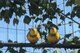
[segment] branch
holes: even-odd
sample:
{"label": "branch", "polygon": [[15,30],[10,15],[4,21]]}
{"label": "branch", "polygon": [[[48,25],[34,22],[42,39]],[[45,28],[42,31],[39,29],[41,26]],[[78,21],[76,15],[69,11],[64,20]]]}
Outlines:
{"label": "branch", "polygon": [[67,16],[63,13],[60,13],[69,19],[73,21],[78,24],[80,24],[80,23],[79,23],[71,18]]}
{"label": "branch", "polygon": [[67,48],[72,49],[76,49],[80,48],[80,44],[74,44],[76,45],[70,44],[51,44],[45,43],[37,44],[33,45],[35,44],[25,43],[0,43],[0,47],[29,47],[42,48],[46,48],[44,47],[53,48]]}

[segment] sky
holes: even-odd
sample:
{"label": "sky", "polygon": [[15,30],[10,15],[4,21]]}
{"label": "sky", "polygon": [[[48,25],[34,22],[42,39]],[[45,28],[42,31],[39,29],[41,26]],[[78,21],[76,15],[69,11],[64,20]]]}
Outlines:
{"label": "sky", "polygon": [[[29,22],[31,23],[28,25],[23,23],[24,16],[23,15],[20,19],[19,17],[19,24],[17,25],[17,29],[16,31],[16,26],[14,26],[12,22],[13,22],[13,18],[16,16],[13,15],[10,21],[11,21],[10,24],[6,24],[3,19],[2,21],[1,19],[0,24],[0,41],[7,43],[8,39],[12,40],[14,43],[14,41],[18,41],[18,43],[26,43],[24,42],[28,43],[29,43],[29,42],[26,37],[27,34],[29,30],[28,28],[34,27],[33,26],[33,22]],[[65,12],[65,13],[70,12],[71,12],[72,8],[70,7],[65,7],[64,9],[63,3],[63,0],[57,0],[58,6],[59,8],[63,10],[63,8]],[[26,48],[27,52],[28,53],[34,53],[32,52],[37,53],[42,53],[42,50],[44,49],[35,49],[35,50],[32,48]],[[63,48],[61,49],[55,48],[57,49],[51,48],[46,48],[48,51],[47,53],[51,53],[52,51],[56,50],[60,51],[60,49],[62,53],[66,53],[66,52]],[[61,37],[64,37],[64,33],[65,35],[64,30],[64,25],[60,26],[59,25],[59,30],[58,31],[61,35]],[[70,27],[68,23],[65,28],[66,28],[66,34],[72,32],[73,31],[71,25]],[[78,25],[75,23],[73,23],[74,31],[75,31],[79,30]],[[55,20],[57,19],[53,19],[53,23],[55,23],[56,24],[61,22],[61,20],[59,19]],[[26,8],[27,12],[26,10],[27,13],[24,15],[29,15],[29,12],[27,8],[28,8],[26,3]],[[80,34],[78,31],[76,34],[75,32],[75,36],[79,36]],[[79,20],[76,16],[74,19],[75,20],[78,22],[79,22]],[[70,20],[66,18],[66,22],[67,24]],[[39,24],[39,21],[38,23],[34,23],[34,25]],[[0,50],[4,50],[7,48],[3,48]],[[8,26],[9,29],[7,29]],[[51,50],[49,51],[48,49],[49,49]],[[39,42],[41,41],[40,39]],[[47,21],[47,20],[46,19],[46,21]],[[56,21],[57,21],[57,22],[56,23]],[[64,23],[64,22],[63,21],[63,23]],[[25,32],[25,30],[26,30],[26,31]],[[69,49],[68,48],[68,50],[69,50]],[[67,50],[67,52],[68,52],[68,51]],[[4,53],[4,52],[3,51],[3,53]]]}

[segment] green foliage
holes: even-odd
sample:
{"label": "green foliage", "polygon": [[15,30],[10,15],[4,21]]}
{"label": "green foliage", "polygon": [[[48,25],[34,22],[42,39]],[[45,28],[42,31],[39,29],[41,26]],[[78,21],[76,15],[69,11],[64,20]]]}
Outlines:
{"label": "green foliage", "polygon": [[[68,14],[63,14],[63,10],[62,10],[59,8],[58,7],[56,2],[50,2],[52,1],[48,2],[48,0],[28,0],[28,3],[30,3],[28,6],[30,16],[28,16],[26,15],[23,20],[23,21],[25,24],[29,24],[32,20],[30,19],[34,19],[36,23],[37,22],[39,21],[39,20],[43,22],[44,22],[48,17],[50,21],[46,22],[48,23],[43,25],[46,29],[46,30],[52,28],[50,27],[54,27],[58,29],[58,27],[59,26],[61,26],[61,22],[60,25],[59,23],[57,27],[57,25],[53,23],[52,24],[52,20],[55,18],[57,18],[59,17],[55,16],[57,13],[60,18],[60,20],[65,21],[67,20],[64,18],[68,18],[73,21],[76,21],[72,19],[76,16],[79,18],[80,18],[80,6],[75,3],[75,0],[69,0],[66,2],[66,6],[69,7],[67,6],[72,7],[72,11],[67,13]],[[12,0],[14,1],[10,0],[3,0],[1,1],[0,2],[0,9],[2,9],[1,11],[0,12],[0,20],[2,20],[2,19],[7,23],[9,24],[10,22],[10,18],[11,20],[13,14],[14,12],[16,16],[14,16],[17,17],[17,16],[20,17],[23,15],[25,15],[26,11],[25,5],[26,1],[27,0]],[[80,44],[79,38],[78,37],[74,37],[73,40],[69,41],[68,41],[65,39],[64,38],[63,44],[70,44],[75,43],[76,44]],[[17,53],[17,51],[12,47],[8,47],[8,49],[6,49],[12,53]],[[18,25],[19,21],[19,19],[18,18],[14,18],[13,21],[13,25]],[[71,37],[71,34],[67,34],[63,37],[66,38],[70,39],[68,38]],[[40,32],[40,34],[45,36],[46,37],[45,35],[48,33],[45,32]],[[25,53],[25,50],[22,48],[20,48],[20,51],[23,53]],[[43,53],[46,53],[48,51],[44,50],[43,49]],[[38,17],[40,15],[42,15],[42,17],[40,18],[35,18]],[[14,43],[10,40],[7,42],[12,43]],[[32,15],[37,15],[35,16],[29,17]],[[6,9],[8,6],[9,8],[10,9]],[[79,23],[79,27],[80,29],[80,25]],[[69,22],[70,24],[72,23],[70,22]],[[56,53],[56,51],[53,52]],[[1,8],[5,8],[4,9],[3,9]],[[43,13],[45,12],[45,14]],[[74,5],[76,6],[73,6]],[[44,9],[44,12],[43,11]],[[40,25],[39,26],[40,28]]]}
{"label": "green foliage", "polygon": [[29,7],[30,11],[29,9],[30,13],[30,14],[34,15],[33,14],[39,15],[40,10],[39,7],[39,0],[29,0],[29,1],[31,5]]}
{"label": "green foliage", "polygon": [[61,14],[60,19],[64,21],[65,19],[64,15],[62,15]]}
{"label": "green foliage", "polygon": [[[30,5],[27,6],[29,7],[29,12],[30,12],[30,15],[33,15],[34,14],[37,15],[37,16],[45,12],[42,12],[44,9],[46,13],[47,13],[42,15],[42,17],[43,19],[39,19],[38,17],[35,21],[36,23],[39,20],[45,21],[48,18],[51,20],[55,18],[58,18],[55,15],[57,13],[60,16],[60,19],[64,21],[65,20],[65,16],[61,14],[64,11],[57,7],[57,3],[56,2],[54,2],[53,3],[50,1],[49,3],[47,0],[28,0],[28,3],[30,3]],[[16,14],[16,16],[18,16],[20,17],[26,13],[26,10],[24,6],[25,3],[27,2],[25,0],[14,0],[14,1],[11,1],[11,0],[5,0],[0,2],[0,8],[4,7],[5,10],[3,10],[0,12],[0,20],[4,19],[5,22],[9,24],[11,16],[12,17],[13,13],[15,13]],[[72,12],[70,13],[68,12],[69,14],[66,14],[66,16],[71,16],[71,18],[74,18],[76,15],[78,18],[80,17],[79,13],[80,14],[79,10],[80,11],[80,9],[79,9],[80,7],[79,6],[75,6],[75,7],[74,6]],[[66,2],[66,6],[72,6],[73,4],[75,4],[75,0],[69,0]],[[23,21],[24,23],[29,24],[30,21],[31,21],[30,19],[32,18],[29,18],[29,21],[26,21],[28,18],[27,19],[26,18],[24,18],[24,21]],[[9,9],[5,9],[6,7],[9,7]],[[18,24],[18,22],[15,23]],[[27,17],[25,16],[25,17]],[[13,21],[13,22],[15,22]],[[35,7],[34,6],[35,6]],[[15,24],[14,24],[15,25]]]}
{"label": "green foliage", "polygon": [[48,14],[44,14],[43,17],[43,21],[47,19],[48,17],[49,19],[49,15]]}
{"label": "green foliage", "polygon": [[80,44],[80,42],[79,37],[75,36],[73,39],[73,43],[78,44]]}
{"label": "green foliage", "polygon": [[42,20],[42,18],[36,18],[35,21],[36,22],[40,20]]}
{"label": "green foliage", "polygon": [[69,38],[71,35],[72,34],[65,34],[65,38]]}
{"label": "green foliage", "polygon": [[47,53],[47,50],[44,49],[42,53]]}
{"label": "green foliage", "polygon": [[12,47],[8,47],[6,51],[6,52],[9,51],[11,53],[18,53],[18,51],[17,51]]}
{"label": "green foliage", "polygon": [[[17,49],[17,47],[9,47],[11,46],[7,47],[7,50],[5,52],[9,51],[11,53],[25,53],[26,51],[27,50],[23,49],[23,47],[19,47],[19,51],[15,49]],[[14,42],[12,40],[8,40],[8,44],[9,42],[10,44],[12,43],[18,43],[16,41]],[[1,51],[0,50],[0,52],[1,52]]]}
{"label": "green foliage", "polygon": [[31,20],[32,19],[28,16],[25,16],[24,20],[23,20],[25,24],[29,24]]}
{"label": "green foliage", "polygon": [[59,27],[50,21],[48,21],[47,24],[44,25],[46,29],[50,29],[51,27],[55,27],[57,30],[58,28]]}
{"label": "green foliage", "polygon": [[75,0],[68,0],[66,4],[66,6],[73,6],[71,5],[75,4]]}
{"label": "green foliage", "polygon": [[80,6],[80,1],[79,0],[75,0],[75,4],[78,4],[76,5]]}
{"label": "green foliage", "polygon": [[4,53],[1,51],[0,49],[0,53]]}
{"label": "green foliage", "polygon": [[[3,6],[5,10],[2,9],[1,13],[0,11],[0,20],[4,19],[5,22],[9,24],[10,20],[11,16],[12,18],[12,16],[14,12],[17,16],[21,17],[20,16],[26,13],[26,11],[27,10],[23,9],[24,3],[25,5],[25,0],[12,0],[14,1],[8,0],[2,0],[4,1],[0,1],[0,10]],[[21,7],[18,7],[19,6]],[[8,8],[9,8],[9,9],[8,10]]]}
{"label": "green foliage", "polygon": [[71,34],[67,34],[68,36],[64,38],[63,44],[71,45],[69,44],[75,45],[79,45],[80,43],[80,39],[79,41],[80,38],[76,36],[70,40],[67,40],[67,37],[69,39],[68,35],[69,36],[71,36]]}
{"label": "green foliage", "polygon": [[80,53],[80,49],[79,48],[78,53]]}
{"label": "green foliage", "polygon": [[54,53],[58,53],[56,49],[55,51],[52,52]]}
{"label": "green foliage", "polygon": [[20,48],[19,53],[25,53],[27,51],[21,47]]}
{"label": "green foliage", "polygon": [[80,27],[80,23],[78,27],[79,29]]}
{"label": "green foliage", "polygon": [[17,24],[18,26],[19,20],[16,18],[14,18],[13,23],[13,25]]}

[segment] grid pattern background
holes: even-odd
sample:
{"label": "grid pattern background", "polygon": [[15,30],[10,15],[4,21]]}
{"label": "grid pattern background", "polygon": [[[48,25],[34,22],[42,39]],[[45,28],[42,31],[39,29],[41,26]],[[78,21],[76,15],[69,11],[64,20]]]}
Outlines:
{"label": "grid pattern background", "polygon": [[[8,40],[12,40],[13,42],[17,41],[19,43],[29,43],[29,42],[26,37],[26,36],[29,30],[28,28],[31,27],[32,29],[33,25],[39,24],[37,23],[32,24],[34,23],[32,22],[31,21],[29,25],[23,23],[24,16],[23,15],[20,19],[19,17],[19,24],[14,26],[13,24],[13,20],[15,16],[13,14],[13,18],[11,18],[10,22],[11,20],[10,24],[6,24],[3,19],[2,21],[1,19],[0,24],[0,41],[1,41],[5,43],[9,42],[8,41]],[[75,33],[73,33],[73,36],[77,36],[78,35],[79,37],[80,33],[80,32],[77,24],[72,21],[72,24],[73,25],[69,26],[71,24],[67,23],[72,20],[70,20],[66,18],[66,21],[62,22],[61,20],[57,18],[58,19],[54,19],[53,22],[54,23],[57,25],[58,23],[62,23],[64,25],[60,26],[59,25],[59,30],[58,30],[61,35],[61,37],[64,37],[65,34],[69,34],[67,33],[78,31]],[[61,9],[65,11],[62,13],[66,14],[67,12],[71,12],[73,6],[71,7],[66,7],[65,5],[67,0],[54,0],[56,1],[58,5],[57,6]],[[34,51],[34,48],[26,48],[27,51],[25,52],[30,53],[42,53],[42,49],[43,51],[42,47],[41,49],[35,49]],[[50,53],[54,50],[56,50],[56,49],[50,48],[46,48],[46,50],[48,50],[48,53]],[[29,15],[29,11],[26,3],[25,7],[26,5],[27,15]],[[5,51],[6,47],[5,47],[1,49],[0,50],[3,50],[3,53],[5,53]],[[76,16],[74,19],[78,22],[79,22],[79,20]],[[58,49],[57,50],[61,52],[60,49]],[[39,43],[42,41],[41,39]],[[56,16],[58,17],[57,14]],[[61,51],[62,50],[64,49],[61,49]],[[51,49],[49,50],[47,49]],[[7,53],[9,53],[8,51]],[[62,51],[62,52],[63,52],[64,51]]]}

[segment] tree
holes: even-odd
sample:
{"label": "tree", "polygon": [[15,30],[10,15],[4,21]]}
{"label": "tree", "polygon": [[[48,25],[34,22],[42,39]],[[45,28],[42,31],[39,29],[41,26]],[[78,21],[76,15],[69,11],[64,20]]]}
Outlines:
{"label": "tree", "polygon": [[[58,6],[57,8],[57,3],[56,2],[52,2],[52,0],[48,1],[50,0],[27,0],[29,1],[23,0],[0,0],[0,10],[1,8],[0,16],[0,20],[4,19],[5,22],[9,24],[10,20],[12,17],[12,15],[16,14],[15,15],[15,19],[14,17],[13,23],[14,25],[19,23],[19,21],[17,17],[21,17],[23,15],[25,16],[23,22],[26,24],[28,24],[32,21],[30,20],[35,20],[35,22],[39,22],[37,21],[41,20],[39,21],[44,22],[48,17],[49,21],[48,20],[47,24],[42,24],[45,28],[45,30],[51,29],[49,28],[53,26],[58,29],[58,26],[61,26],[61,24],[55,25],[57,24],[52,23],[53,18],[54,19],[57,19],[59,17],[55,16],[57,14],[60,18],[60,20],[65,21],[66,21],[66,17],[67,18],[74,22],[78,24],[78,25],[80,29],[80,23],[76,21],[73,19],[75,16],[79,18],[78,19],[80,18],[80,6],[78,2],[77,3],[77,0],[75,4],[75,0],[69,0],[66,2],[66,6],[69,6],[73,8],[72,11],[65,14],[63,13],[63,9],[62,11]],[[68,41],[65,39],[70,37],[72,33],[70,34],[66,34],[64,38],[65,38],[63,43],[66,44],[66,43],[71,44],[78,44],[76,43],[80,44],[79,41],[78,37],[74,37],[73,40],[69,41]],[[25,4],[28,3],[29,10],[29,14],[31,15],[25,15],[26,14],[26,10],[25,6],[26,8]],[[45,40],[46,38],[46,33],[48,32],[40,32],[41,34],[45,36]],[[43,16],[39,18],[38,16],[40,15]],[[36,28],[41,29],[39,27],[42,25],[38,25],[40,26]],[[70,22],[69,22],[70,24],[72,23]]]}

